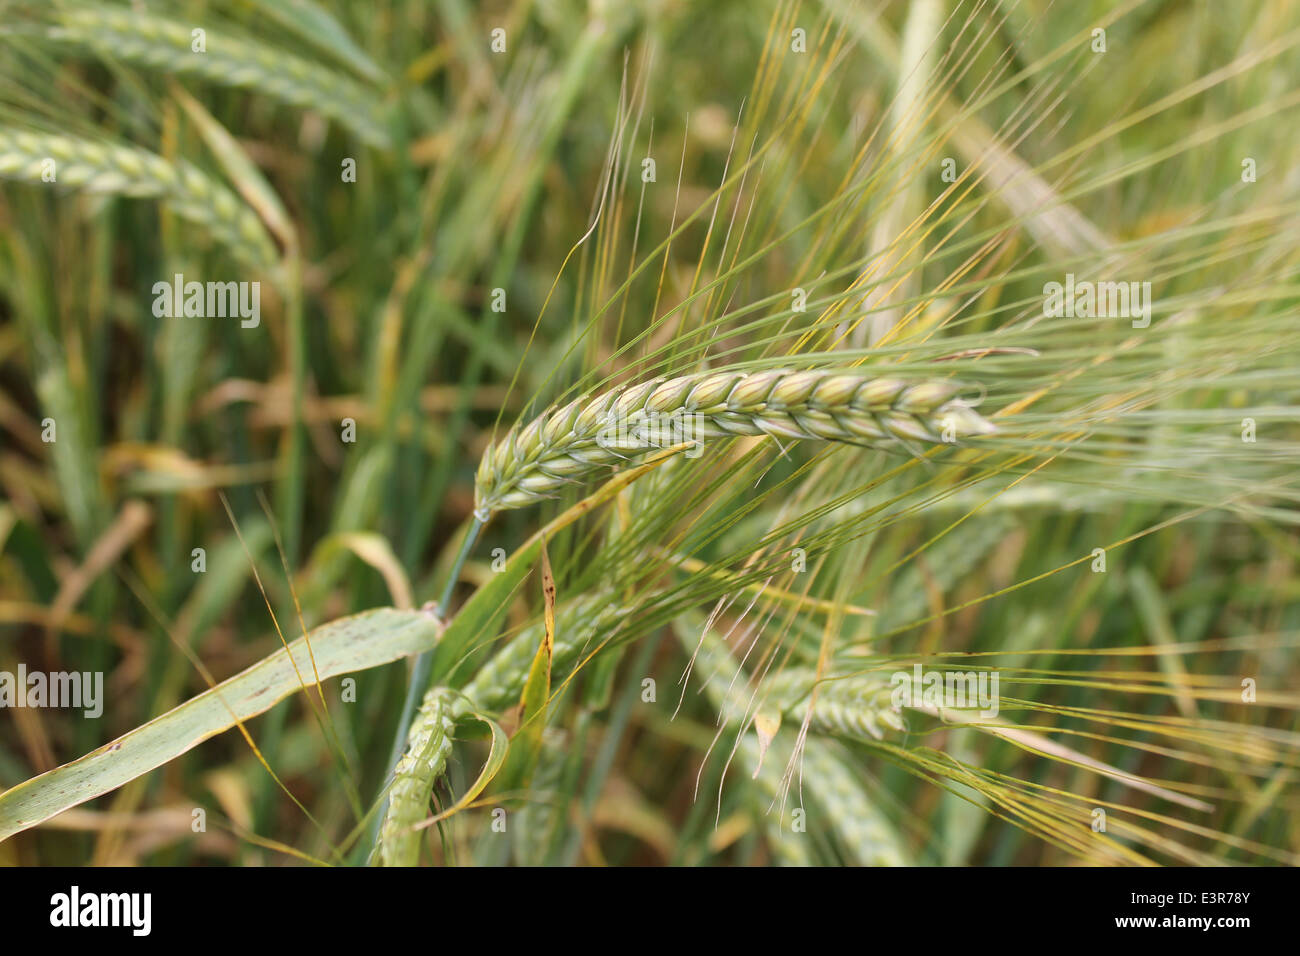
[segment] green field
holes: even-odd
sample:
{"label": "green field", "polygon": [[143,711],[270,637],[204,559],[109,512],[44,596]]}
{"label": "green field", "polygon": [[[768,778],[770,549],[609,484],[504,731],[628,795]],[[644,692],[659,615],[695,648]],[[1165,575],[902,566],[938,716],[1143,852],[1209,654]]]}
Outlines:
{"label": "green field", "polygon": [[430,0],[0,0],[0,865],[1293,865],[1300,861],[1300,532],[1300,4],[1279,0],[892,0]]}

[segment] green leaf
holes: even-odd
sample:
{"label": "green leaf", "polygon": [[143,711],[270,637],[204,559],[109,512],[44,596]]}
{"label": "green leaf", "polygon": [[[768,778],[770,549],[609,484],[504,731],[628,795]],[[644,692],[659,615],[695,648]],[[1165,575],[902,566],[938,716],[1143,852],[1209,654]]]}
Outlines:
{"label": "green leaf", "polygon": [[65,810],[106,793],[182,755],[201,742],[267,710],[302,687],[300,679],[311,681],[315,672],[323,679],[371,668],[429,649],[437,642],[441,623],[428,613],[383,608],[343,618],[314,629],[307,638],[301,638],[218,685],[91,753],[0,793],[0,841],[40,823]]}
{"label": "green leaf", "polygon": [[490,718],[478,713],[465,715],[488,726],[491,736],[491,743],[489,753],[484,765],[474,784],[450,807],[438,814],[421,822],[414,829],[423,829],[449,817],[469,806],[486,788],[500,770],[505,761],[509,748],[509,739],[502,727]]}
{"label": "green leaf", "polygon": [[[431,683],[447,682],[448,675],[458,667],[464,655],[496,635],[498,623],[508,607],[512,593],[531,570],[541,539],[534,538],[519,549],[507,562],[504,570],[496,574],[483,586],[479,587],[451,621],[435,653]],[[465,674],[450,683],[458,687],[463,685],[470,675]]]}
{"label": "green leaf", "polygon": [[463,674],[453,681],[448,676],[460,663],[465,655],[481,643],[497,635],[496,625],[505,612],[511,595],[533,566],[544,540],[612,499],[624,488],[671,457],[672,452],[662,452],[642,463],[618,473],[591,495],[566,510],[535,534],[510,557],[505,568],[477,590],[453,618],[437,648],[430,683],[446,683],[459,688],[467,682],[470,675]]}

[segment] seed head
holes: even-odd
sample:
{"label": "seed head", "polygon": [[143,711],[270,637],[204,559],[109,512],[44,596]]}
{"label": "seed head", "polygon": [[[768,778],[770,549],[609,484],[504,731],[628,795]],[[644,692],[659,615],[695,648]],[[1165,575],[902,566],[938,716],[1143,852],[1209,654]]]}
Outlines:
{"label": "seed head", "polygon": [[687,448],[709,439],[764,435],[783,440],[824,440],[887,447],[906,442],[937,443],[994,432],[994,427],[968,404],[955,397],[957,385],[946,381],[910,382],[860,373],[780,369],[755,372],[723,371],[648,380],[588,399],[579,399],[513,429],[482,456],[476,479],[476,516],[485,521],[495,511],[525,506],[559,491],[564,486],[648,452],[680,444]]}

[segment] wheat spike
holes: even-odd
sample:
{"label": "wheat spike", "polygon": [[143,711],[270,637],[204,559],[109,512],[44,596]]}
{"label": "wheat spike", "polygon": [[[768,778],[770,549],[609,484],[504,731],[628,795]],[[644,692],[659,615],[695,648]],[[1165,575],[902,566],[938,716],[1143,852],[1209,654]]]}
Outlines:
{"label": "wheat spike", "polygon": [[[9,128],[0,130],[0,177],[29,183],[97,193],[163,199],[174,213],[203,228],[242,261],[261,268],[273,269],[280,258],[260,219],[229,189],[186,162],[172,162],[143,149],[64,136]],[[53,182],[46,181],[52,159],[54,176]]]}
{"label": "wheat spike", "polygon": [[909,441],[938,443],[943,439],[991,433],[994,427],[956,396],[957,385],[936,380],[913,383],[855,372],[780,369],[756,372],[723,371],[652,380],[569,403],[511,431],[483,455],[476,477],[476,516],[485,521],[495,511],[526,506],[600,470],[654,449],[718,438],[767,435],[775,438],[835,441],[886,447]]}
{"label": "wheat spike", "polygon": [[388,808],[380,830],[378,849],[383,866],[414,866],[419,858],[420,834],[412,828],[425,818],[433,785],[444,769],[452,748],[452,736],[455,724],[455,711],[451,694],[446,688],[435,687],[427,693],[409,732],[407,749],[395,768],[393,782],[390,788]]}

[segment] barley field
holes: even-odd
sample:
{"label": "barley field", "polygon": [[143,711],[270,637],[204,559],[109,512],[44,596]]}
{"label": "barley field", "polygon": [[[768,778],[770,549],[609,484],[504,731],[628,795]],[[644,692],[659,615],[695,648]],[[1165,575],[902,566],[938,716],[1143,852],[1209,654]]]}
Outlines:
{"label": "barley field", "polygon": [[0,0],[0,864],[23,866],[1294,866],[1300,855],[1300,4],[1283,0],[373,0]]}

